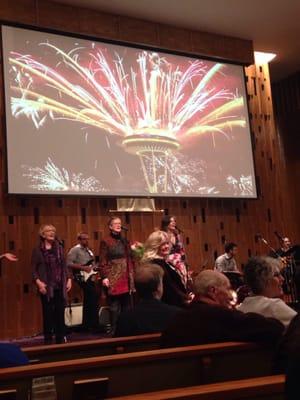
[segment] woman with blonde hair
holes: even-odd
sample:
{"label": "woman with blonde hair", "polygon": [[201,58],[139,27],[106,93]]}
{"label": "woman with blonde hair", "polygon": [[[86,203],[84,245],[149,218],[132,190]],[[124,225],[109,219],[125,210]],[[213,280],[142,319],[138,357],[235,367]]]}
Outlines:
{"label": "woman with blonde hair", "polygon": [[150,263],[158,265],[164,270],[163,285],[163,295],[161,299],[164,303],[180,307],[184,306],[190,302],[192,298],[187,292],[187,290],[175,268],[167,261],[170,249],[170,243],[168,234],[163,231],[156,231],[151,233],[145,243],[145,248],[142,260],[142,264]]}
{"label": "woman with blonde hair", "polygon": [[42,306],[43,320],[43,331],[45,344],[52,344],[52,337],[54,333],[56,343],[63,343],[65,339],[64,309],[66,301],[67,293],[71,288],[72,284],[71,278],[71,274],[66,265],[62,244],[56,239],[56,228],[52,225],[48,224],[40,227],[39,234],[39,243],[32,253],[32,261],[33,279],[39,292]]}

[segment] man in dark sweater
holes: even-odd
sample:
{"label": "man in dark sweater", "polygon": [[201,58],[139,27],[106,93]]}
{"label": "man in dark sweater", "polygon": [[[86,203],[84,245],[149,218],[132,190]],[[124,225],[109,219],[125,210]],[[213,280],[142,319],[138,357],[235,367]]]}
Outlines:
{"label": "man in dark sweater", "polygon": [[115,336],[126,336],[137,335],[160,332],[165,329],[167,325],[173,317],[180,309],[174,306],[165,304],[160,300],[163,293],[163,286],[162,281],[164,272],[158,265],[150,264],[139,267],[136,271],[134,280],[139,302],[134,309],[121,313],[117,325]]}
{"label": "man in dark sweater", "polygon": [[230,283],[227,277],[218,271],[207,270],[200,273],[196,278],[194,287],[196,298],[190,306],[176,315],[162,335],[162,347],[184,346],[217,342],[236,341],[254,342],[275,345],[280,339],[284,330],[284,326],[277,320],[252,313],[245,314],[236,310],[230,308],[230,304],[232,297]]}

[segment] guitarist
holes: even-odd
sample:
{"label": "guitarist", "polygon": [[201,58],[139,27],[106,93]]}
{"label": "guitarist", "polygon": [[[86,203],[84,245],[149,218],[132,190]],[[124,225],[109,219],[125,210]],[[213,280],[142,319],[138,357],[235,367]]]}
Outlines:
{"label": "guitarist", "polygon": [[283,289],[284,293],[291,295],[291,301],[297,301],[297,293],[299,289],[298,285],[299,275],[298,275],[294,257],[296,246],[292,246],[291,240],[287,237],[283,237],[276,232],[274,232],[278,239],[280,243],[281,247],[277,249],[274,255],[272,254],[275,258],[279,258],[282,264],[282,274],[284,278]]}
{"label": "guitarist", "polygon": [[77,237],[78,244],[70,249],[67,256],[67,266],[72,269],[75,281],[77,282],[83,291],[83,328],[88,331],[93,332],[97,331],[98,325],[98,295],[96,285],[96,278],[97,272],[95,268],[95,259],[93,251],[88,247],[89,235],[85,232],[80,232]]}

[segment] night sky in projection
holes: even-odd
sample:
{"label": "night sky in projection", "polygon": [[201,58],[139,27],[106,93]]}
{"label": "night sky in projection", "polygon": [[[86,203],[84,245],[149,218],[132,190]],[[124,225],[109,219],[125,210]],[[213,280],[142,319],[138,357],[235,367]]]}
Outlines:
{"label": "night sky in projection", "polygon": [[9,192],[14,193],[55,193],[99,195],[248,197],[256,197],[253,161],[242,67],[159,52],[79,39],[60,35],[9,27],[2,27],[4,55]]}

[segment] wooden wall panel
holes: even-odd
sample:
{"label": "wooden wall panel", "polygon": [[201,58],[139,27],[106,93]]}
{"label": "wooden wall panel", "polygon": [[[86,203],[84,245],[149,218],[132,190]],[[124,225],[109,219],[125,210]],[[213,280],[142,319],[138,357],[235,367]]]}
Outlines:
{"label": "wooden wall panel", "polygon": [[272,88],[274,93],[274,107],[278,134],[282,142],[283,151],[283,155],[287,161],[287,184],[291,193],[291,206],[294,211],[295,220],[300,221],[300,211],[299,207],[300,193],[300,137],[300,71],[286,79],[275,83]]}
{"label": "wooden wall panel", "polygon": [[[246,68],[252,136],[254,141],[256,170],[261,193],[258,200],[202,199],[157,199],[156,207],[177,216],[178,223],[184,233],[189,264],[195,270],[212,266],[217,255],[223,252],[224,241],[233,240],[239,244],[238,262],[243,265],[250,255],[265,253],[263,245],[255,240],[255,234],[259,232],[265,235],[275,247],[276,241],[273,234],[275,229],[288,234],[295,240],[300,240],[299,229],[294,217],[294,211],[290,206],[290,189],[286,183],[286,173],[289,160],[284,158],[281,146],[281,139],[274,127],[273,111],[268,66],[253,66]],[[0,142],[0,219],[0,246],[2,252],[9,249],[17,254],[20,260],[17,264],[3,263],[0,278],[0,339],[35,334],[41,331],[41,319],[40,304],[31,281],[30,254],[37,239],[40,224],[51,223],[57,227],[59,237],[64,240],[66,249],[70,248],[76,241],[76,233],[83,230],[90,234],[92,247],[97,254],[101,237],[107,233],[107,222],[109,211],[116,208],[115,198],[45,197],[24,197],[8,196],[5,191],[5,166],[3,89],[0,98],[1,129]],[[130,41],[217,57],[247,64],[253,61],[252,45],[251,41],[180,29],[175,27],[66,6],[44,0],[18,0],[1,2],[0,19],[102,37]],[[160,226],[161,213],[121,213],[120,215],[129,227],[128,237],[132,240],[144,241],[154,228]],[[72,298],[80,296],[78,288],[72,291]]]}
{"label": "wooden wall panel", "polygon": [[0,15],[1,20],[21,22],[27,24],[36,24],[36,2],[33,0],[19,0],[15,1],[7,0],[1,0]]}

